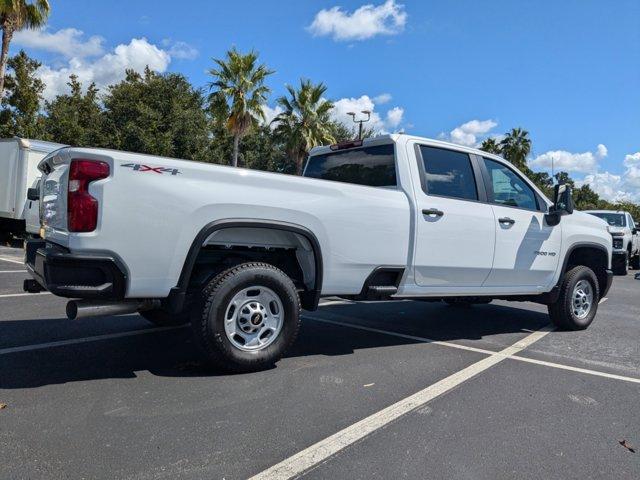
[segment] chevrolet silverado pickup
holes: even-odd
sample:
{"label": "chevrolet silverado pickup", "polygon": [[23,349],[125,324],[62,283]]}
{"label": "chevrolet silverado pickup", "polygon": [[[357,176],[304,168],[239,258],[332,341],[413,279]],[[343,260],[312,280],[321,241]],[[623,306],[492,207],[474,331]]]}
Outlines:
{"label": "chevrolet silverado pickup", "polygon": [[590,210],[585,212],[603,219],[608,225],[608,230],[612,237],[613,245],[612,270],[614,274],[621,275],[626,275],[630,266],[632,269],[640,269],[640,236],[637,225],[630,213],[621,211],[595,210]]}
{"label": "chevrolet silverado pickup", "polygon": [[42,175],[40,191],[42,239],[26,243],[26,264],[33,279],[25,281],[25,290],[33,292],[44,290],[71,299],[66,306],[69,318],[139,312],[154,324],[166,325],[190,322],[197,342],[210,365],[233,371],[253,371],[274,364],[295,340],[300,324],[300,309],[315,310],[322,296],[337,296],[353,300],[387,300],[410,299],[464,304],[487,303],[494,299],[546,303],[552,321],[561,329],[582,330],[593,322],[599,302],[611,285],[612,240],[602,220],[574,210],[569,186],[557,185],[553,203],[506,159],[478,150],[403,134],[396,134],[312,149],[302,177],[102,149],[64,147],[45,158],[39,165]]}

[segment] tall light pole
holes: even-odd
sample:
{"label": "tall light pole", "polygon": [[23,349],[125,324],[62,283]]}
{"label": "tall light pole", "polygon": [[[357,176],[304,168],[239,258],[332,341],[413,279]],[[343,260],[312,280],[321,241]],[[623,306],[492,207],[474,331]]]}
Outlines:
{"label": "tall light pole", "polygon": [[356,120],[356,113],[354,112],[347,112],[347,115],[351,116],[354,123],[360,124],[359,125],[358,136],[358,140],[362,140],[363,128],[363,123],[369,122],[371,114],[371,111],[365,110],[364,110],[360,113],[367,115],[367,119]]}

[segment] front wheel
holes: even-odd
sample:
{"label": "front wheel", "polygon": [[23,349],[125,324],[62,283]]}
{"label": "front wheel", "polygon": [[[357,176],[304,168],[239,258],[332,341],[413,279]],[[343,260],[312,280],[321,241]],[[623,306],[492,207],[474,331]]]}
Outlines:
{"label": "front wheel", "polygon": [[556,302],[548,306],[549,315],[552,321],[560,330],[582,330],[587,328],[592,322],[596,314],[599,300],[599,288],[596,275],[591,269],[585,266],[575,266],[566,273],[561,283],[559,296]]}
{"label": "front wheel", "polygon": [[287,348],[295,341],[300,325],[300,301],[294,284],[286,274],[272,265],[261,263],[243,263],[220,274],[203,290],[201,305],[191,318],[195,338],[206,359],[213,367],[234,372],[245,372],[262,370],[271,366],[283,356]]}
{"label": "front wheel", "polygon": [[634,256],[632,258],[630,264],[631,268],[632,268],[635,270],[639,270],[640,268],[640,252],[639,252]]}

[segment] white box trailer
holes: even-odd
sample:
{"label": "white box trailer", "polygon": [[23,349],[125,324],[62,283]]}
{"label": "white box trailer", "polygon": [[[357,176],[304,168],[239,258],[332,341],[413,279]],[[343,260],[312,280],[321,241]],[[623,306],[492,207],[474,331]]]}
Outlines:
{"label": "white box trailer", "polygon": [[36,202],[27,200],[27,190],[35,185],[41,174],[37,167],[39,163],[45,156],[54,151],[65,146],[61,144],[51,142],[13,137],[15,138],[0,139],[0,235],[19,234],[26,232],[25,217],[29,210],[37,209]]}

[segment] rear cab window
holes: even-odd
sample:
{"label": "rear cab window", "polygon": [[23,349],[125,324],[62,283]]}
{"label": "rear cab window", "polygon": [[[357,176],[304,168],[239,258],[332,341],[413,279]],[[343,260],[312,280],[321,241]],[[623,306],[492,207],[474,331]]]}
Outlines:
{"label": "rear cab window", "polygon": [[304,177],[336,181],[374,187],[396,187],[397,183],[395,153],[394,144],[385,144],[331,152],[310,156],[304,173]]}

